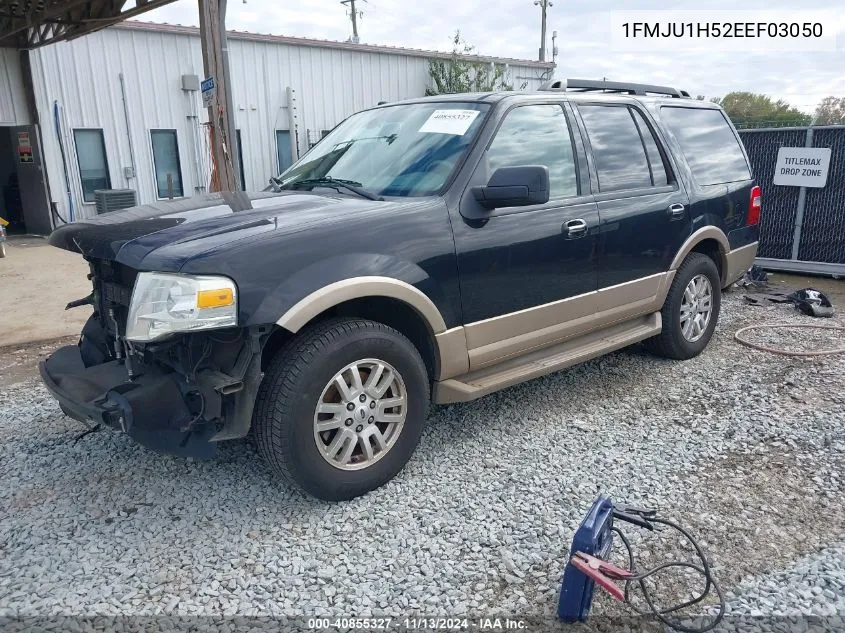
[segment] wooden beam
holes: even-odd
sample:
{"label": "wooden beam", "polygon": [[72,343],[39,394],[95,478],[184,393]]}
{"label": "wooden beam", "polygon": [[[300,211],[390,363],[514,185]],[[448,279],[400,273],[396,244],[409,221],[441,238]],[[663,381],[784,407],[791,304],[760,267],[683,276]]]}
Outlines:
{"label": "wooden beam", "polygon": [[225,20],[225,0],[198,0],[201,44],[205,77],[213,77],[216,85],[216,93],[208,112],[211,135],[212,159],[212,179],[210,191],[236,191],[238,186],[235,174],[235,140],[229,109],[227,105],[231,101],[228,97],[229,84],[226,72],[222,37]]}

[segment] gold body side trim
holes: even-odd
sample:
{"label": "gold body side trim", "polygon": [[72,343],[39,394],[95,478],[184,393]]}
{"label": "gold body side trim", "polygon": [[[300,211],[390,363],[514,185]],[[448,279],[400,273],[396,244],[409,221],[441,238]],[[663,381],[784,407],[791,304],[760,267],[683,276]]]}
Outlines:
{"label": "gold body side trim", "polygon": [[388,297],[400,300],[415,308],[428,323],[432,331],[436,334],[447,330],[442,316],[436,306],[424,293],[407,283],[393,278],[373,276],[363,276],[339,281],[328,285],[312,293],[295,304],[277,321],[277,325],[295,333],[316,316],[328,309],[345,301],[366,297]]}
{"label": "gold body side trim", "polygon": [[747,270],[752,267],[758,251],[758,241],[746,246],[735,249],[726,254],[727,263],[725,279],[723,281],[726,286],[740,279]]}
{"label": "gold body side trim", "polygon": [[659,309],[663,303],[674,276],[674,271],[654,275],[536,307],[470,324],[465,327],[470,371],[474,371],[529,352],[535,349],[562,342]]}
{"label": "gold body side trim", "polygon": [[443,380],[464,374],[469,371],[469,358],[464,327],[460,326],[435,335],[435,339],[439,360],[439,372],[438,379]]}
{"label": "gold body side trim", "polygon": [[278,320],[277,324],[294,333],[322,312],[345,301],[365,297],[391,297],[409,304],[419,312],[434,333],[439,365],[434,401],[443,403],[469,400],[516,383],[575,364],[659,333],[661,326],[659,313],[678,268],[685,257],[704,239],[714,239],[720,244],[724,286],[734,282],[752,265],[757,252],[757,243],[731,251],[726,236],[720,229],[710,226],[698,230],[690,236],[675,258],[669,271],[558,301],[446,330],[445,322],[436,306],[425,294],[405,282],[391,278],[371,276],[348,279],[331,284],[302,299]]}
{"label": "gold body side trim", "polygon": [[472,372],[463,376],[435,383],[433,397],[434,403],[441,404],[469,401],[515,384],[569,367],[643,340],[660,332],[662,325],[660,312],[656,312],[619,324],[512,359],[483,370]]}

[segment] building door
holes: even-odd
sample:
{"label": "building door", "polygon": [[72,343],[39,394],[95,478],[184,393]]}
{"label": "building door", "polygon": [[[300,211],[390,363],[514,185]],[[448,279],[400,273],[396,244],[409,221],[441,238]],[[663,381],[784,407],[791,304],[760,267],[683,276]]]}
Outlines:
{"label": "building door", "polygon": [[41,159],[41,147],[36,126],[32,125],[20,125],[0,128],[0,215],[11,223],[9,233],[37,233],[45,235],[54,229],[50,219],[50,202],[47,192],[46,177]]}
{"label": "building door", "polygon": [[[12,163],[14,170],[4,184],[4,198],[8,196],[11,202],[15,195],[19,195],[20,213],[20,224],[23,231],[38,234],[49,234],[53,227],[51,219],[50,202],[47,190],[46,176],[43,164],[38,126],[23,125],[1,129],[10,135],[12,150]],[[17,194],[14,189],[14,180],[16,180]]]}

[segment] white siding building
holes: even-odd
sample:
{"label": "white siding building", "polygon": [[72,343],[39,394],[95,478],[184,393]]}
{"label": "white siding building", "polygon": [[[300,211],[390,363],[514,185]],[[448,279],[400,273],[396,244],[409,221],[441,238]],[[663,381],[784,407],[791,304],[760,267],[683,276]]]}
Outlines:
{"label": "white siding building", "polygon": [[[202,79],[203,69],[198,28],[129,22],[77,39],[37,49],[30,54],[32,77],[49,199],[63,219],[79,219],[95,215],[94,189],[135,189],[139,203],[203,191],[210,180],[206,116],[195,80]],[[229,41],[235,128],[240,141],[243,188],[260,189],[292,159],[306,151],[325,132],[354,112],[377,104],[422,96],[429,85],[428,60],[433,57],[450,58],[448,53],[232,32]],[[30,123],[22,93],[16,52],[0,48],[0,125]],[[474,56],[477,62],[507,64],[506,80],[517,89],[537,89],[553,72],[553,64]]]}

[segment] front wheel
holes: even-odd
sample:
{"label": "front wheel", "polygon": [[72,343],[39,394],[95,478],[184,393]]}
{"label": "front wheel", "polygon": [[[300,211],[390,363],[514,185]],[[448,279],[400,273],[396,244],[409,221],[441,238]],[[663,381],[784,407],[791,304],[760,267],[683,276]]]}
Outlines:
{"label": "front wheel", "polygon": [[651,351],[661,356],[674,359],[685,360],[700,354],[710,341],[716,326],[720,312],[721,294],[720,278],[715,263],[706,255],[693,252],[685,259],[676,274],[661,311],[663,326],[662,333],[644,342],[647,348]]}
{"label": "front wheel", "polygon": [[309,494],[325,500],[344,500],[359,496],[384,484],[398,473],[410,458],[421,436],[429,404],[429,383],[425,365],[413,344],[399,332],[383,324],[361,319],[333,319],[308,328],[282,348],[268,367],[257,396],[253,425],[259,452],[273,470]]}

